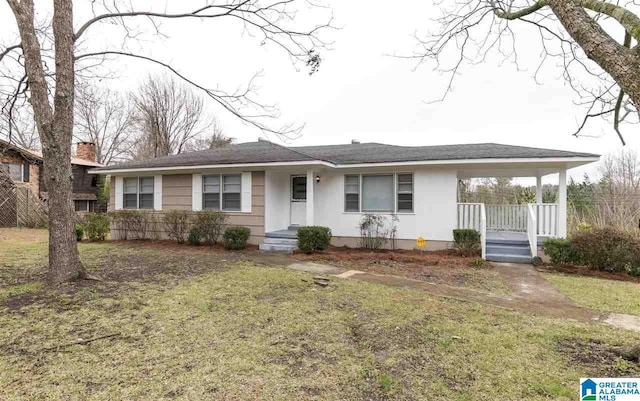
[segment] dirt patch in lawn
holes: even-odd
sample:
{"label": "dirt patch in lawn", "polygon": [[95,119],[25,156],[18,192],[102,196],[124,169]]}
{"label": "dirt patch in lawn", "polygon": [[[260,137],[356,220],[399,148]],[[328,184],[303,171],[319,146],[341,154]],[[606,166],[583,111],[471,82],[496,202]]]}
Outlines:
{"label": "dirt patch in lawn", "polygon": [[538,267],[537,270],[543,272],[558,272],[566,274],[583,276],[613,280],[640,283],[640,277],[632,276],[628,274],[620,272],[610,272],[597,270],[593,270],[586,266],[569,265],[561,266],[556,266],[550,265],[548,266]]}
{"label": "dirt patch in lawn", "polygon": [[421,252],[417,251],[405,251],[401,250],[372,252],[358,249],[340,248],[330,248],[329,250],[316,254],[294,253],[291,258],[302,261],[310,261],[328,264],[351,270],[358,270],[376,274],[392,275],[410,278],[427,282],[458,287],[463,287],[501,294],[508,294],[508,288],[498,273],[489,262],[480,267],[472,267],[472,263],[479,258],[473,257],[461,257],[450,251]]}
{"label": "dirt patch in lawn", "polygon": [[631,377],[636,377],[640,371],[639,348],[617,347],[609,345],[597,340],[589,341],[573,338],[569,338],[558,342],[556,349],[559,352],[567,356],[571,363],[584,366],[587,370],[588,376],[593,377],[618,377],[622,376]]}

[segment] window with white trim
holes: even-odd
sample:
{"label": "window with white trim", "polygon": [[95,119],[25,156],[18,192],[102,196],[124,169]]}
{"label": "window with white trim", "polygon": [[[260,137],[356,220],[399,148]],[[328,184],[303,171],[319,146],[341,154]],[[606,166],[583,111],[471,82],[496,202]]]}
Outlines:
{"label": "window with white trim", "polygon": [[413,212],[413,174],[407,173],[409,174],[397,174],[397,212]]}
{"label": "window with white trim", "polygon": [[362,212],[394,212],[394,177],[392,173],[387,175],[362,175]]}
{"label": "window with white trim", "polygon": [[388,174],[352,175],[344,175],[344,208],[345,212],[390,213],[396,212],[403,213],[408,213],[413,212],[413,173]]}
{"label": "window with white trim", "polygon": [[360,212],[360,175],[345,175],[345,212]]}
{"label": "window with white trim", "polygon": [[123,181],[123,209],[154,209],[154,177],[126,177]]}
{"label": "window with white trim", "polygon": [[241,211],[241,183],[242,179],[240,174],[234,174],[232,175],[213,175],[203,176],[202,182],[203,186],[203,201],[202,203],[203,209],[230,211]]}

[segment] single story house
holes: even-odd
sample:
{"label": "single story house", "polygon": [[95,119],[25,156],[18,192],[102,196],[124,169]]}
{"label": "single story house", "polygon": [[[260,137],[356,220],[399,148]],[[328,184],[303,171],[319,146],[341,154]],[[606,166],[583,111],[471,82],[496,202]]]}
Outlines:
{"label": "single story house", "polygon": [[[93,169],[91,173],[112,175],[110,210],[131,209],[162,211],[177,209],[197,211],[204,209],[220,210],[229,215],[229,224],[250,227],[252,234],[250,242],[266,250],[290,250],[295,244],[296,227],[316,225],[329,227],[333,233],[332,244],[339,246],[357,247],[360,235],[359,224],[365,214],[373,213],[396,218],[396,246],[413,250],[419,237],[426,239],[426,250],[450,248],[453,240],[453,230],[457,228],[474,228],[482,232],[483,256],[495,260],[529,261],[537,253],[539,236],[566,236],[566,173],[568,169],[597,161],[600,156],[593,154],[487,143],[477,144],[437,146],[401,146],[353,141],[349,144],[321,146],[287,147],[261,140],[217,149],[181,154]],[[499,206],[458,203],[458,180],[476,177],[537,177],[537,202],[530,205]],[[557,204],[542,204],[542,176],[559,174],[559,200]]]}
{"label": "single story house", "polygon": [[[46,202],[48,195],[43,173],[43,160],[42,153],[37,150],[24,149],[14,144],[0,140],[0,169],[9,176],[13,183],[18,187],[27,188],[37,197]],[[73,179],[73,198],[76,211],[81,212],[95,211],[97,204],[98,176],[89,174],[88,170],[104,166],[96,161],[96,149],[95,144],[88,142],[78,142],[76,146],[76,157],[71,158]]]}

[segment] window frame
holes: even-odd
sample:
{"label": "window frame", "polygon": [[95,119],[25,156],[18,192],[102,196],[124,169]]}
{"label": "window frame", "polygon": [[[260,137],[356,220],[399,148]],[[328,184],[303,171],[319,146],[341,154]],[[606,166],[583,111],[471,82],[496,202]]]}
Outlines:
{"label": "window frame", "polygon": [[[225,212],[242,212],[242,173],[229,173],[227,174],[210,174],[202,175],[202,210],[215,210]],[[208,194],[214,194],[217,192],[205,192],[205,182],[207,177],[218,177],[218,208],[206,208],[205,195]],[[225,186],[224,179],[226,177],[238,177],[239,181],[238,185],[240,186],[239,192],[226,192],[224,186]],[[238,208],[224,208],[224,193],[231,194],[238,194]]]}
{"label": "window frame", "polygon": [[[396,207],[395,208],[397,213],[413,213],[415,208],[415,180],[414,173],[410,172],[399,172],[401,173],[396,173],[395,198]],[[399,196],[402,194],[411,194],[411,209],[406,209],[400,210],[399,206],[400,202]],[[402,175],[407,175],[411,177],[411,191],[409,192],[405,191],[401,192],[400,187],[401,184],[407,184],[407,182],[401,183],[399,177]]]}
{"label": "window frame", "polygon": [[[382,172],[380,173],[361,173],[343,174],[343,213],[352,214],[350,213],[364,214],[368,213],[387,214],[415,214],[415,172],[396,172],[390,173]],[[383,211],[363,210],[363,181],[365,176],[393,176],[393,210],[389,211]],[[398,197],[400,195],[399,186],[400,183],[398,177],[400,175],[410,175],[412,180],[412,189],[411,193],[412,197],[412,210],[399,210],[398,207],[399,206]],[[347,210],[347,177],[358,177],[358,210]]]}
{"label": "window frame", "polygon": [[[292,175],[290,179],[290,185],[291,189],[290,198],[291,202],[306,202],[307,200],[308,181],[306,175]],[[295,197],[294,180],[297,178],[304,178],[305,180],[305,197],[304,199]]]}
{"label": "window frame", "polygon": [[[344,213],[360,213],[361,207],[361,174],[345,174],[343,179],[344,179],[343,191],[344,193]],[[357,193],[347,193],[347,177],[355,177],[358,181],[357,185],[358,189]],[[354,194],[358,196],[358,202],[357,210],[349,210],[347,206],[347,195],[354,195]]]}
{"label": "window frame", "polygon": [[[22,183],[27,182],[29,181],[24,181],[24,175],[25,165],[24,163],[10,162],[1,162],[0,166],[6,166],[6,173],[13,182],[17,182]],[[10,166],[20,166],[20,176],[19,180],[14,179],[11,175]]]}
{"label": "window frame", "polygon": [[[396,178],[395,173],[376,173],[372,174],[361,174],[361,178],[360,191],[361,194],[360,199],[360,209],[362,213],[390,214],[395,212],[396,208],[395,194],[396,194],[395,186]],[[364,178],[367,177],[381,177],[379,176],[391,177],[391,185],[393,192],[392,205],[391,210],[365,210],[363,206],[364,196]]]}
{"label": "window frame", "polygon": [[[154,210],[155,200],[155,185],[156,185],[154,176],[138,176],[134,177],[123,177],[122,204],[122,208],[125,210]],[[151,192],[142,192],[142,179],[150,179],[152,183],[152,188]],[[151,207],[140,207],[141,203],[141,195],[151,195]],[[127,187],[126,184],[126,180],[136,179],[136,192],[126,192]],[[126,207],[126,196],[134,194],[136,195],[136,203],[135,207]]]}

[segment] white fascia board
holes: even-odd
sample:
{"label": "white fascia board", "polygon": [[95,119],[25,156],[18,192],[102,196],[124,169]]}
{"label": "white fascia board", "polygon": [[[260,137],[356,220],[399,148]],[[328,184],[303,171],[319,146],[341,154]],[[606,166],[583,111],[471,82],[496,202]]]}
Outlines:
{"label": "white fascia board", "polygon": [[460,165],[520,163],[578,163],[578,165],[599,161],[599,157],[556,157],[554,158],[493,158],[471,159],[432,160],[376,163],[336,164],[319,160],[310,161],[288,162],[256,163],[230,164],[202,165],[165,167],[139,168],[104,170],[90,170],[89,173],[96,174],[124,174],[150,172],[168,172],[183,171],[187,170],[196,171],[207,169],[259,168],[297,166],[322,166],[332,168],[342,169],[384,167],[435,165]]}
{"label": "white fascia board", "polygon": [[204,165],[184,166],[162,167],[139,168],[104,170],[90,170],[89,172],[93,174],[123,174],[149,172],[169,172],[189,170],[197,171],[207,169],[221,169],[246,168],[259,169],[265,167],[310,166],[311,165],[315,166],[334,167],[337,165],[324,161],[317,160],[313,161],[283,162],[257,163],[227,164]]}
{"label": "white fascia board", "polygon": [[567,163],[571,162],[583,164],[599,161],[599,157],[561,157],[559,158],[507,158],[467,159],[437,160],[416,161],[398,162],[345,164],[335,165],[335,168],[341,169],[356,168],[379,167],[412,166],[419,165],[442,165],[489,164],[522,163]]}

